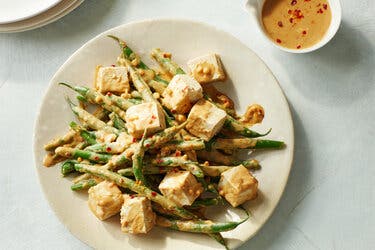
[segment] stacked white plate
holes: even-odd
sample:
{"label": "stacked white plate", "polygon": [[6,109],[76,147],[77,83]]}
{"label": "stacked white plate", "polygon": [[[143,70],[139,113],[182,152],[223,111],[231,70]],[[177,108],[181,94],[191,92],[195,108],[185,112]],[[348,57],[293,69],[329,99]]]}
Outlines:
{"label": "stacked white plate", "polygon": [[48,24],[57,20],[71,12],[81,4],[84,0],[10,0],[0,0],[0,33],[4,33],[19,32],[34,29]]}

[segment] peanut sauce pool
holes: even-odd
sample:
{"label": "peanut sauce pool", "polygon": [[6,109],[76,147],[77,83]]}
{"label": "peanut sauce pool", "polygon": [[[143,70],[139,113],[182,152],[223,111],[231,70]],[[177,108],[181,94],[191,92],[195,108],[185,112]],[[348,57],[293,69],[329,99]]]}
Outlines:
{"label": "peanut sauce pool", "polygon": [[324,36],[330,25],[332,16],[330,7],[327,0],[266,0],[263,6],[262,13],[262,20],[264,28],[268,36],[276,43],[284,47],[292,49],[301,49],[311,47],[320,41]]}

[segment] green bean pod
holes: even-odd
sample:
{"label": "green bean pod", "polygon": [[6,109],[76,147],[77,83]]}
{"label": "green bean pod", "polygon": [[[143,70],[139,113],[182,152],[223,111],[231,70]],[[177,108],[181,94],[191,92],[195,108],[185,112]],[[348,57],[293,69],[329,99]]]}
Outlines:
{"label": "green bean pod", "polygon": [[169,228],[175,230],[188,232],[199,233],[217,233],[222,232],[229,231],[234,229],[245,221],[248,220],[246,219],[239,222],[227,222],[215,223],[209,220],[185,220],[169,219],[161,216],[157,216],[156,225],[163,227]]}
{"label": "green bean pod", "polygon": [[71,185],[71,190],[74,191],[79,191],[88,189],[93,186],[97,185],[97,181],[94,179],[90,179],[86,180],[83,180],[78,182]]}
{"label": "green bean pod", "polygon": [[106,163],[110,160],[112,156],[107,154],[100,154],[93,152],[85,150],[75,149],[77,148],[62,147],[58,147],[55,151],[56,154],[70,158],[75,158],[75,159],[79,158],[88,160],[93,162],[100,163]]}
{"label": "green bean pod", "polygon": [[61,163],[61,173],[64,177],[65,176],[73,172],[75,172],[74,165],[75,164],[79,163],[78,162],[74,160],[69,160],[65,161],[62,165]]}
{"label": "green bean pod", "polygon": [[184,70],[180,67],[168,57],[165,57],[165,52],[161,51],[160,49],[156,48],[151,51],[151,55],[160,65],[163,68],[167,71],[173,76],[179,74],[185,74]]}

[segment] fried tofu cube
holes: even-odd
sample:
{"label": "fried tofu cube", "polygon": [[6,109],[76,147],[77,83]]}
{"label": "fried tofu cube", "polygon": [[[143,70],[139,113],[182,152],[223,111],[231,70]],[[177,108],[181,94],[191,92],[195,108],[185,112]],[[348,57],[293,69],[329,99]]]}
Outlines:
{"label": "fried tofu cube", "polygon": [[143,134],[145,129],[147,128],[147,135],[149,135],[166,128],[165,117],[162,109],[156,103],[148,102],[149,103],[144,103],[132,106],[126,111],[126,126],[128,130],[129,134],[136,138],[141,138]]}
{"label": "fried tofu cube", "polygon": [[238,206],[249,200],[251,200],[257,197],[258,186],[258,182],[256,178],[252,176],[250,172],[244,166],[240,165],[224,172],[221,174],[221,178],[218,185],[219,193],[220,195],[224,196],[227,201],[234,207]]}
{"label": "fried tofu cube", "polygon": [[225,111],[217,107],[213,104],[206,100],[202,99],[196,103],[191,110],[189,115],[187,121],[186,129],[192,134],[203,139],[203,140],[208,141],[217,133],[219,132],[224,124],[227,115]]}
{"label": "fried tofu cube", "polygon": [[104,94],[111,92],[119,94],[129,92],[130,88],[127,67],[108,67],[98,66],[96,73],[95,86],[98,91]]}
{"label": "fried tofu cube", "polygon": [[178,74],[174,76],[168,86],[163,93],[163,104],[169,109],[173,112],[181,114],[187,113],[191,108],[193,104],[203,97],[202,88],[200,84],[193,78],[187,75]]}
{"label": "fried tofu cube", "polygon": [[225,80],[226,76],[220,59],[219,55],[213,53],[195,58],[187,62],[188,67],[190,68],[191,74],[199,83],[207,83],[216,81]]}
{"label": "fried tofu cube", "polygon": [[171,171],[167,173],[167,174],[159,185],[159,189],[163,195],[174,202],[179,206],[190,205],[194,202],[197,197],[199,197],[203,190],[202,186],[196,179],[189,171]]}
{"label": "fried tofu cube", "polygon": [[139,197],[132,195],[124,195],[124,202],[122,206],[120,216],[121,214],[121,228],[122,232],[126,233],[137,234],[145,234],[151,230],[155,223],[156,216],[152,209],[151,202],[147,198],[143,197]]}
{"label": "fried tofu cube", "polygon": [[101,220],[104,220],[120,212],[121,207],[123,203],[123,196],[119,188],[112,182],[107,181],[103,181],[95,186],[91,187],[88,191],[89,196],[88,201],[89,208],[93,212],[95,216]]}

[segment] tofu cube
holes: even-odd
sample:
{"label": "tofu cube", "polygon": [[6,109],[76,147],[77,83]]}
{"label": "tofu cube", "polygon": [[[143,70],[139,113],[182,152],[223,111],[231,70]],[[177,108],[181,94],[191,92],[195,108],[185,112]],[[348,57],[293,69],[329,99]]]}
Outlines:
{"label": "tofu cube", "polygon": [[141,138],[143,134],[145,129],[147,128],[147,134],[149,135],[166,128],[165,117],[162,108],[155,103],[150,102],[148,103],[144,103],[132,106],[126,111],[126,117],[125,115],[126,124],[129,134],[136,138]]}
{"label": "tofu cube", "polygon": [[191,110],[188,117],[187,122],[186,129],[192,134],[203,139],[203,140],[208,141],[220,130],[224,124],[227,115],[225,111],[217,107],[213,104],[206,100],[202,99],[196,103]]}
{"label": "tofu cube", "polygon": [[187,62],[188,67],[190,68],[191,74],[199,83],[207,83],[216,81],[225,80],[226,77],[225,74],[220,58],[217,54],[212,53],[206,55],[195,58]]}
{"label": "tofu cube", "polygon": [[127,67],[108,67],[98,66],[96,72],[95,86],[98,91],[104,94],[109,92],[113,92],[119,94],[129,92],[130,88]]}
{"label": "tofu cube", "polygon": [[220,195],[224,196],[227,201],[234,207],[236,207],[249,200],[251,200],[257,197],[258,182],[244,166],[240,165],[224,172],[221,174],[221,178],[218,185],[219,193]]}
{"label": "tofu cube", "polygon": [[91,187],[88,191],[89,196],[88,201],[89,208],[93,212],[95,216],[101,220],[104,220],[120,212],[121,207],[123,203],[123,196],[119,188],[112,182],[107,181],[103,181],[95,186]]}
{"label": "tofu cube", "polygon": [[181,114],[187,113],[191,108],[193,104],[203,97],[202,88],[200,84],[196,80],[189,76],[180,74],[174,76],[168,86],[163,93],[163,104],[169,109],[173,112]]}
{"label": "tofu cube", "polygon": [[177,205],[182,206],[187,205],[191,205],[197,197],[199,197],[203,190],[202,186],[189,171],[171,171],[167,173],[167,174],[159,185],[159,189],[163,195],[177,204]]}
{"label": "tofu cube", "polygon": [[137,234],[145,234],[151,230],[155,223],[156,216],[152,209],[151,202],[147,198],[143,197],[139,197],[132,195],[124,195],[124,202],[122,206],[120,216],[121,214],[121,228],[122,232],[126,233]]}

